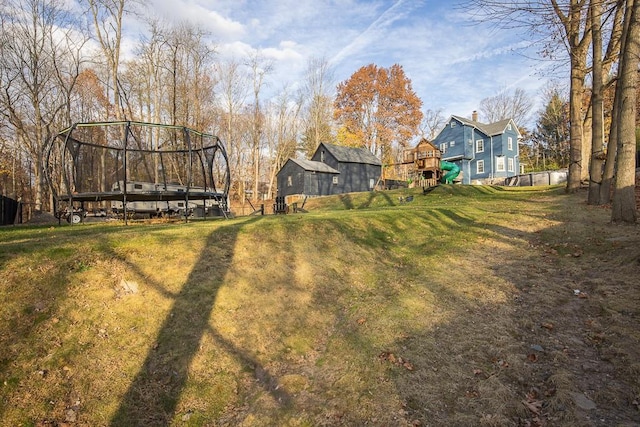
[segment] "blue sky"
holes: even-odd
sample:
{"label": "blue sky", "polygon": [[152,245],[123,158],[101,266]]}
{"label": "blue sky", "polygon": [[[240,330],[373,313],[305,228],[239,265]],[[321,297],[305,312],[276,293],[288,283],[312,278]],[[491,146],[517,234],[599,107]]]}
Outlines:
{"label": "blue sky", "polygon": [[330,61],[336,84],[347,79],[360,67],[372,63],[385,68],[397,63],[402,65],[416,92],[423,102],[423,109],[441,110],[446,119],[450,114],[469,116],[483,98],[517,87],[524,89],[536,100],[541,87],[545,84],[545,63],[531,58],[536,57],[520,34],[499,29],[494,25],[472,25],[461,10],[453,6],[454,2],[440,0],[155,0],[150,0],[151,6],[160,17],[175,22],[183,20],[199,24],[211,32],[221,57],[241,57],[249,51],[260,50],[262,55],[274,60],[274,71],[269,78],[269,90],[274,91],[286,85],[301,85],[308,58],[325,57]]}

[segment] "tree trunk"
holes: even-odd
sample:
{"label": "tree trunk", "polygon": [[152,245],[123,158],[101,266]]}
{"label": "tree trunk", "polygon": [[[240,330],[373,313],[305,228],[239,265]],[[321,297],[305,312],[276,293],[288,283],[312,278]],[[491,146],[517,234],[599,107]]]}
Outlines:
{"label": "tree trunk", "polygon": [[[611,125],[609,133],[609,138],[606,157],[600,190],[600,199],[599,204],[608,204],[611,200],[611,190],[613,185],[617,156],[618,108],[613,108],[612,115]],[[614,99],[614,104],[615,106],[618,100]],[[616,90],[615,98],[619,97]]]}
{"label": "tree trunk", "polygon": [[[611,191],[614,177],[617,152],[617,126],[618,120],[617,116],[618,110],[615,106],[612,110],[612,115],[605,161],[600,188],[599,204],[608,204],[611,200]],[[623,28],[624,6],[625,0],[617,0],[616,9],[613,21],[613,25],[606,52],[603,61],[603,77],[608,76],[614,63],[616,63],[620,55],[620,48]],[[616,106],[617,91],[615,89],[613,105]]]}
{"label": "tree trunk", "polygon": [[582,98],[584,87],[584,79],[585,75],[581,61],[576,60],[574,55],[571,60],[570,113],[570,137],[568,178],[566,191],[570,193],[578,191],[580,187],[581,181],[582,165],[581,167],[582,157],[583,127]]}
{"label": "tree trunk", "polygon": [[604,149],[603,83],[602,44],[601,23],[602,5],[600,0],[591,0],[590,5],[590,9],[592,24],[592,40],[593,60],[592,83],[592,97],[591,101],[592,117],[591,159],[589,173],[589,183],[588,204],[596,205],[600,203],[600,188],[602,181],[602,169],[605,158]]}
{"label": "tree trunk", "polygon": [[[583,124],[584,116],[582,111],[584,88],[584,81],[586,74],[586,57],[590,41],[590,31],[581,35],[583,3],[576,0],[571,0],[568,19],[564,23],[570,51],[571,75],[570,92],[570,137],[568,177],[566,190],[570,193],[578,191],[581,184],[582,164]],[[590,19],[586,18],[589,25]],[[552,2],[557,5],[556,1]]]}
{"label": "tree trunk", "polygon": [[637,219],[635,192],[635,163],[636,151],[635,130],[639,56],[640,52],[640,0],[627,0],[626,24],[624,29],[622,49],[622,56],[620,60],[618,76],[619,103],[615,106],[619,107],[618,142],[615,188],[612,210],[612,222],[617,223],[635,223]]}
{"label": "tree trunk", "polygon": [[581,153],[581,182],[588,181],[590,176],[590,169],[592,153],[593,131],[594,120],[593,116],[594,112],[592,106],[592,101],[590,101],[584,116]]}

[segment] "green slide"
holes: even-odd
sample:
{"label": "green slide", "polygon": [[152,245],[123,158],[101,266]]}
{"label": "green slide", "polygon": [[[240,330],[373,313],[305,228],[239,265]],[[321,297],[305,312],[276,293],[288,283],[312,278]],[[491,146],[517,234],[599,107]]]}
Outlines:
{"label": "green slide", "polygon": [[460,167],[454,163],[445,161],[441,161],[441,170],[448,171],[441,179],[442,183],[451,184],[455,178],[459,175],[460,171]]}

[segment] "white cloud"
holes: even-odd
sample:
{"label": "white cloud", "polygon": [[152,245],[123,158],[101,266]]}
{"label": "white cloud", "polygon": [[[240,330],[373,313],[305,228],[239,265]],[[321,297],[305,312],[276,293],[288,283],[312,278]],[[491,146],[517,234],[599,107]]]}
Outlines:
{"label": "white cloud", "polygon": [[522,87],[534,93],[544,83],[544,79],[535,75],[537,63],[513,52],[527,47],[526,41],[514,40],[514,35],[486,26],[464,23],[465,16],[447,0],[220,0],[214,2],[203,0],[150,0],[156,13],[176,22],[183,20],[200,24],[211,32],[221,59],[229,57],[241,58],[259,50],[263,56],[274,61],[274,72],[270,75],[271,87],[300,84],[308,59],[322,57],[330,59],[337,82],[346,79],[360,67],[372,63],[387,67],[395,63],[402,65],[416,92],[423,100],[425,109],[443,108],[445,114],[467,115],[478,106],[481,99],[495,94],[506,87]]}
{"label": "white cloud", "polygon": [[200,4],[197,2],[186,0],[153,0],[153,12],[159,17],[169,22],[179,23],[180,22],[187,22],[198,25],[207,30],[211,33],[214,39],[225,41],[232,41],[243,38],[245,34],[245,27],[242,23],[226,17],[211,7],[211,2],[204,2]]}

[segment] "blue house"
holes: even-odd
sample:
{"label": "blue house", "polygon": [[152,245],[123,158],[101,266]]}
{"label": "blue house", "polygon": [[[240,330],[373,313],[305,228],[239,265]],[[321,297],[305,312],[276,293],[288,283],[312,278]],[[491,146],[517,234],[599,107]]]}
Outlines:
{"label": "blue house", "polygon": [[441,152],[442,160],[457,164],[461,171],[459,178],[465,184],[486,184],[499,182],[508,177],[519,175],[519,153],[518,142],[521,135],[516,125],[511,118],[488,124],[477,122],[477,114],[474,110],[471,120],[453,115],[449,119],[444,127],[432,142]]}

